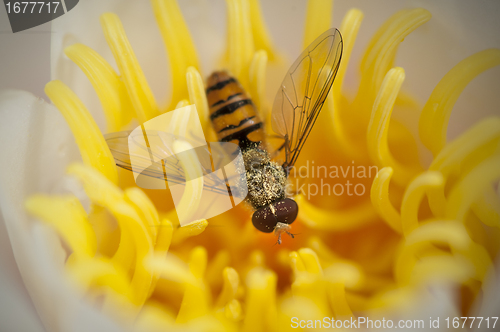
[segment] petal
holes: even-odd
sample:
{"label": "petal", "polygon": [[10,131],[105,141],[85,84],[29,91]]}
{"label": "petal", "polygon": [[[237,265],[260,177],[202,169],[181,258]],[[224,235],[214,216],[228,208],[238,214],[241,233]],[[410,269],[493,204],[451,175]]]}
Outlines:
{"label": "petal", "polygon": [[8,90],[0,92],[0,115],[2,119],[0,124],[1,152],[2,157],[0,161],[0,181],[3,191],[8,194],[8,199],[19,207],[26,196],[42,191],[54,193],[61,189],[61,180],[65,172],[66,164],[72,161],[80,160],[78,149],[71,133],[61,114],[54,106],[48,104],[29,93],[23,91]]}
{"label": "petal", "polygon": [[55,232],[47,226],[30,221],[24,210],[24,198],[37,192],[50,193],[64,193],[67,183],[63,180],[66,164],[71,161],[80,160],[78,149],[62,116],[56,108],[24,91],[7,90],[0,92],[0,115],[2,119],[0,123],[0,206],[15,258],[27,290],[46,329],[53,331],[84,331],[102,329],[118,331],[116,325],[80,299],[80,295],[68,285],[62,267],[66,255]]}
{"label": "petal", "polygon": [[120,0],[103,1],[80,1],[77,6],[65,15],[52,22],[51,59],[51,71],[52,79],[59,79],[68,85],[85,104],[92,114],[101,130],[105,129],[104,114],[98,98],[92,86],[82,71],[64,55],[63,49],[75,43],[81,43],[92,48],[117,70],[117,67],[110,49],[107,45],[99,20],[102,13],[109,12],[116,13],[122,22],[126,33],[140,65],[153,92],[160,104],[165,104],[170,83],[168,79],[170,74],[165,60],[166,56],[162,40],[149,2],[143,2]]}

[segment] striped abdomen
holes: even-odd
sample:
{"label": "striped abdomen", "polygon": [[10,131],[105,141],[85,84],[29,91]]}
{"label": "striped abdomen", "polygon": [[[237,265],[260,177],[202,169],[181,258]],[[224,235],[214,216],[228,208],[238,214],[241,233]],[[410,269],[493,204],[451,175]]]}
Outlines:
{"label": "striped abdomen", "polygon": [[264,143],[264,137],[263,124],[251,100],[234,77],[232,77],[225,72],[215,72],[208,78],[206,91],[208,103],[210,107],[210,117],[213,127],[217,134],[219,140],[223,142],[231,142],[239,144],[241,151],[260,146]]}

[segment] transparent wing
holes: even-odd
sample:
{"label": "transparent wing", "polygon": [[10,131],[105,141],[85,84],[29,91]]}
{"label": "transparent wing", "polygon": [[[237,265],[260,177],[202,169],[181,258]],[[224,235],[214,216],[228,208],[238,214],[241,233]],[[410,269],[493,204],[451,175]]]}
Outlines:
{"label": "transparent wing", "polygon": [[333,83],[339,67],[343,48],[343,42],[340,32],[334,28],[325,32],[306,48],[293,64],[287,73],[275,98],[272,111],[272,127],[276,134],[284,139],[285,159],[284,168],[293,166],[318,116]]}
{"label": "transparent wing", "polygon": [[[160,189],[165,188],[167,182],[182,185],[186,183],[186,177],[180,162],[180,154],[176,154],[172,151],[170,141],[178,138],[164,132],[147,130],[147,142],[141,132],[126,131],[107,134],[105,138],[115,160],[116,166],[140,174],[136,179],[137,186],[148,189]],[[211,143],[210,148],[206,145],[194,148],[200,164],[204,179],[204,190],[210,191],[226,195],[228,194],[227,181],[236,180],[237,175],[226,174],[227,178],[215,171],[230,163],[239,152],[237,145],[229,143],[230,145],[218,143]],[[134,148],[129,150],[129,144],[133,144]],[[238,196],[232,187],[232,194]],[[135,151],[131,158],[130,151]]]}

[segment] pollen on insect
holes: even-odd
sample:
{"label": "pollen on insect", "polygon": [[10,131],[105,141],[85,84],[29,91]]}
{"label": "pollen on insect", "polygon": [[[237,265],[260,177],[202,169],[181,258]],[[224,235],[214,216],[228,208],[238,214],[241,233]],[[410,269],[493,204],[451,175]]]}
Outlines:
{"label": "pollen on insect", "polygon": [[248,202],[255,208],[266,206],[285,197],[285,190],[287,177],[281,166],[277,163],[270,160],[268,154],[259,149],[249,149],[243,153],[243,157],[246,167],[246,176],[249,194],[247,198]]}

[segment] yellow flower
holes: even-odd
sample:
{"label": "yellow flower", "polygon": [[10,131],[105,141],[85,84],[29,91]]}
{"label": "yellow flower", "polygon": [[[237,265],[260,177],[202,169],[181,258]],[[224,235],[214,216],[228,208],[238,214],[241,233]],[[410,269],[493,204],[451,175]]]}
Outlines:
{"label": "yellow flower", "polygon": [[[99,317],[86,322],[84,330],[132,328],[138,331],[190,330],[201,331],[272,331],[318,324],[333,324],[329,319],[348,320],[369,316],[373,321],[391,320],[396,328],[400,319],[429,328],[429,319],[452,317],[487,315],[479,306],[490,304],[488,279],[500,246],[500,209],[495,188],[500,177],[500,117],[491,117],[481,120],[452,140],[447,139],[448,120],[453,106],[468,83],[483,71],[500,64],[500,49],[490,49],[465,56],[439,81],[423,106],[402,87],[406,75],[395,56],[401,41],[432,18],[428,10],[418,8],[396,11],[377,29],[361,58],[359,88],[350,90],[349,68],[356,64],[355,43],[365,17],[376,14],[351,8],[337,25],[344,36],[344,52],[338,76],[320,117],[297,163],[294,181],[303,193],[297,197],[300,218],[292,225],[297,236],[278,247],[271,236],[259,233],[251,225],[249,211],[241,206],[217,217],[178,228],[173,206],[166,193],[136,188],[130,173],[116,168],[101,131],[111,132],[133,127],[166,111],[192,103],[196,105],[205,129],[212,138],[202,76],[221,66],[232,70],[268,119],[273,93],[289,62],[271,40],[257,0],[227,0],[227,45],[218,64],[203,62],[204,72],[200,70],[204,49],[198,54],[178,4],[172,0],[152,0],[152,13],[143,3],[122,9],[155,18],[165,42],[170,68],[169,102],[159,103],[139,62],[154,69],[149,75],[159,75],[158,62],[136,56],[142,47],[132,47],[127,37],[135,28],[120,22],[120,8],[108,3],[119,15],[108,12],[100,15],[100,23],[115,62],[93,50],[99,38],[68,44],[73,39],[56,35],[53,49],[56,55],[53,70],[55,77],[73,72],[62,52],[83,71],[95,90],[106,119],[106,128],[92,116],[97,106],[78,92],[87,90],[61,80],[48,82],[45,92],[67,121],[77,146],[63,144],[70,133],[52,106],[30,101],[47,113],[43,132],[61,129],[59,137],[46,137],[3,169],[19,167],[34,153],[52,156],[79,151],[83,162],[71,163],[65,171],[70,177],[60,180],[67,163],[41,163],[40,176],[31,172],[26,179],[1,178],[17,203],[26,197],[25,208],[43,223],[31,223],[16,205],[9,220],[20,216],[18,226],[10,226],[9,235],[16,249],[21,272],[40,264],[41,275],[22,274],[46,329],[66,331],[77,330],[78,317]],[[308,1],[302,47],[332,25],[332,1]],[[46,181],[55,187],[41,194],[25,189],[27,181]],[[16,104],[21,92],[8,92],[2,96],[3,107]],[[433,50],[420,40],[420,57],[424,58]],[[424,145],[432,154],[425,163],[420,160]],[[58,288],[57,298],[52,299],[43,292]],[[23,232],[30,233],[35,241],[30,242]]]}

